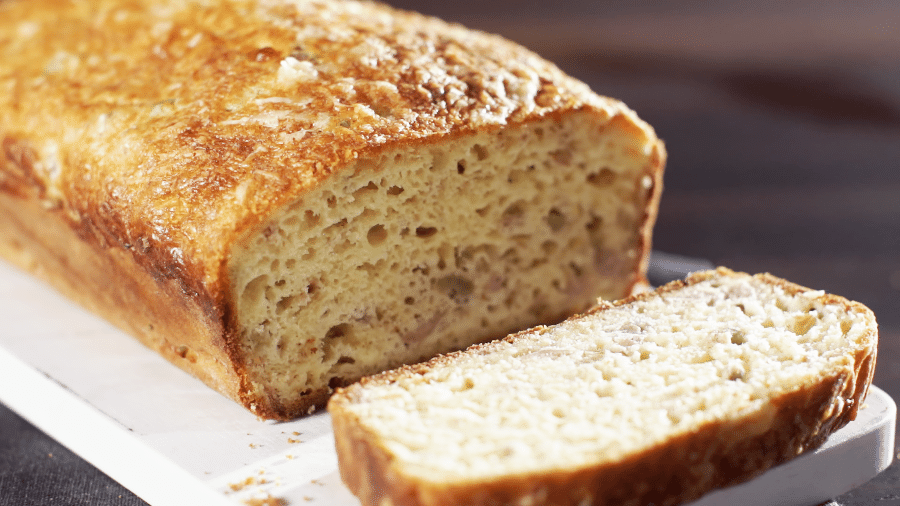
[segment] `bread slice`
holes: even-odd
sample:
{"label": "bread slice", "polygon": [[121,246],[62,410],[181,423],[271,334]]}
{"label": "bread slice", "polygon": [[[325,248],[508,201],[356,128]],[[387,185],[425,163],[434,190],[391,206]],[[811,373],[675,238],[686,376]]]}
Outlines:
{"label": "bread slice", "polygon": [[47,279],[66,294],[130,332],[170,360],[263,417],[286,419],[323,405],[333,388],[368,374],[565,317],[588,307],[597,296],[615,300],[642,282],[660,190],[665,153],[653,130],[620,102],[598,96],[533,53],[500,38],[370,2],[285,0],[100,0],[90,3],[43,0],[4,0],[0,12],[0,255]]}
{"label": "bread slice", "polygon": [[694,500],[709,490],[743,481],[824,442],[828,435],[852,420],[864,399],[875,367],[877,338],[875,316],[863,305],[766,275],[752,276],[719,268],[596,309],[552,327],[539,327],[487,344],[368,378],[339,392],[329,401],[342,479],[365,505],[665,505]]}

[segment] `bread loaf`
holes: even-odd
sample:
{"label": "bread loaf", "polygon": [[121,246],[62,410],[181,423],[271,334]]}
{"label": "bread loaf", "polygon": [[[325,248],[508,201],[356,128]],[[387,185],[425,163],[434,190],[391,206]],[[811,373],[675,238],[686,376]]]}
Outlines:
{"label": "bread loaf", "polygon": [[873,314],[862,305],[765,275],[751,276],[719,268],[596,309],[552,327],[542,326],[490,343],[369,378],[338,392],[330,402],[341,477],[365,505],[393,506],[494,505],[672,505],[696,499],[709,490],[743,481],[824,442],[829,435],[855,417],[871,381],[876,360],[877,330]]}
{"label": "bread loaf", "polygon": [[369,2],[285,0],[100,0],[92,2],[4,0],[0,12],[0,255],[35,273],[263,418],[287,419],[323,405],[334,388],[380,370],[419,360],[583,311],[599,296],[610,300],[624,296],[642,282],[661,185],[665,150],[650,128],[620,102],[598,96],[538,56],[503,39]]}

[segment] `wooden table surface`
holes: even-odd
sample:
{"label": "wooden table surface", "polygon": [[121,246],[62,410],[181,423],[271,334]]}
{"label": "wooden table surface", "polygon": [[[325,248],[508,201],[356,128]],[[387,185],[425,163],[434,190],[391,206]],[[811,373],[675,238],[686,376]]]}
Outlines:
{"label": "wooden table surface", "polygon": [[[900,395],[900,2],[775,1],[724,1],[711,6],[697,2],[672,2],[664,6],[618,5],[605,1],[538,2],[534,1],[450,2],[404,0],[393,3],[508,36],[536,50],[601,93],[622,99],[653,125],[666,142],[670,157],[653,249],[709,260],[741,271],[767,271],[799,283],[861,301],[876,311],[881,333],[875,383],[897,400]],[[15,490],[31,504],[42,504],[51,499],[68,504],[144,504],[118,485],[40,436],[35,430],[0,405],[0,489]],[[882,476],[835,501],[842,505],[900,506],[900,465],[894,464]],[[54,453],[55,459],[30,470],[15,469],[15,460],[28,452]],[[59,488],[47,490],[47,481],[59,483]]]}

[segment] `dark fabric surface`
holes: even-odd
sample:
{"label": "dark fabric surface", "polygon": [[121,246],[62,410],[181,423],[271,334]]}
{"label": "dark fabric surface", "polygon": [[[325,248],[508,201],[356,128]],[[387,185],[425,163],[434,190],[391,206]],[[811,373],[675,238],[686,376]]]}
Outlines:
{"label": "dark fabric surface", "polygon": [[143,501],[103,473],[49,437],[0,403],[0,506],[61,505],[70,506],[101,506],[112,505],[131,506],[146,505]]}

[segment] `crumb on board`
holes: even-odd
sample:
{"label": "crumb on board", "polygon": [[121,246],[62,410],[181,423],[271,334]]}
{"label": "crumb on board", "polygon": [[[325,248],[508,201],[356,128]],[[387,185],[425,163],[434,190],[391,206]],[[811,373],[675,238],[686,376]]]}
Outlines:
{"label": "crumb on board", "polygon": [[288,437],[287,442],[293,444],[298,443],[302,443],[302,440],[299,439],[289,438]]}
{"label": "crumb on board", "polygon": [[[247,478],[241,482],[233,483],[229,484],[228,486],[231,490],[236,492],[242,490],[248,486],[255,485],[260,485],[268,483],[268,480],[264,478],[256,478],[251,476]],[[260,474],[264,474],[261,471]]]}
{"label": "crumb on board", "polygon": [[289,504],[285,499],[271,496],[272,495],[268,495],[264,498],[257,498],[247,499],[242,502],[249,506],[286,506]]}
{"label": "crumb on board", "polygon": [[227,486],[233,491],[239,491],[246,487],[255,483],[255,479],[252,477],[248,477],[242,482],[235,483],[231,483]]}

